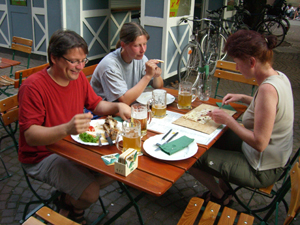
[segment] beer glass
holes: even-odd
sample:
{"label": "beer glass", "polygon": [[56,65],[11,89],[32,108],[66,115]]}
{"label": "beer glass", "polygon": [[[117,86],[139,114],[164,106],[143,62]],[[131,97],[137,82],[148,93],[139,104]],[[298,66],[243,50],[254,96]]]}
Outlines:
{"label": "beer glass", "polygon": [[[134,121],[139,121],[141,125],[141,135],[144,136],[147,134],[147,123],[150,123],[152,119],[152,114],[148,106],[137,103],[136,103],[132,105],[131,106],[131,120]],[[149,118],[148,116],[149,114]]]}
{"label": "beer glass", "polygon": [[166,108],[167,98],[167,94],[166,90],[158,89],[156,89],[152,91],[152,99],[148,100],[147,108],[148,107],[149,109],[151,104],[152,106],[152,111],[153,117],[158,118],[162,118],[166,116]]}
{"label": "beer glass", "polygon": [[195,88],[193,88],[193,84],[190,82],[186,81],[182,81],[181,83],[180,81],[179,88],[178,103],[177,105],[179,109],[191,109],[191,103],[196,99],[197,95],[197,89]]}
{"label": "beer glass", "polygon": [[[123,152],[130,148],[137,150],[138,154],[138,155],[142,155],[141,150],[141,125],[139,121],[138,120],[136,121],[125,120],[122,124],[122,131],[118,133],[117,139],[116,140],[116,144],[117,148]],[[119,146],[119,142],[121,137],[123,138],[123,148],[122,148]]]}
{"label": "beer glass", "polygon": [[199,79],[198,92],[198,96],[199,100],[204,101],[208,101],[210,97],[212,89],[212,78],[209,76],[205,76]]}

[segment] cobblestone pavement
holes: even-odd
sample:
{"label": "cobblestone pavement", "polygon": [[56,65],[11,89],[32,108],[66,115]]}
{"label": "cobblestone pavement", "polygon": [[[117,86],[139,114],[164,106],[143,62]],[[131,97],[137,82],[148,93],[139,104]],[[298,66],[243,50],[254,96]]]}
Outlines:
{"label": "cobblestone pavement", "polygon": [[[184,174],[162,197],[155,197],[148,194],[138,202],[145,224],[168,224],[172,225],[177,223],[185,208],[190,198],[204,191],[205,187],[199,183],[189,174]],[[4,152],[0,153],[8,169],[12,176],[0,182],[0,225],[19,224],[25,205],[28,201],[35,199],[27,186],[24,176],[17,158],[16,150],[12,148]],[[294,95],[295,107],[294,139],[294,151],[300,147],[300,116],[300,91],[299,87],[300,83],[300,21],[291,21],[292,26],[286,38],[286,42],[275,50],[274,68],[283,72],[290,78],[292,85]],[[110,218],[122,207],[129,202],[125,194],[119,192],[120,189],[116,181],[112,184],[99,192],[109,213],[106,217],[100,224]],[[122,224],[139,224],[135,209],[133,207],[114,222],[115,225]],[[220,93],[237,92],[235,93],[244,92],[245,86],[224,81],[221,85]],[[91,206],[85,213],[88,222],[93,221],[101,211],[99,203]],[[34,186],[42,196],[49,196],[53,188],[45,184],[33,181]],[[261,206],[266,204],[269,200],[260,196],[254,199],[253,206]],[[286,214],[283,205],[279,205],[279,224],[283,224],[283,221]],[[31,67],[46,63],[43,60],[31,59]],[[9,146],[12,142],[9,140],[4,140],[0,147]],[[246,191],[239,194],[244,199],[249,198],[249,193]],[[130,187],[130,192],[135,196],[140,192]],[[4,169],[0,163],[0,177],[4,176]],[[0,75],[7,74],[8,69],[1,69]],[[0,56],[10,58],[11,56],[5,53],[0,53]],[[235,202],[232,208],[239,210],[239,205]],[[275,218],[274,216],[269,220],[270,224],[274,224]],[[290,196],[288,193],[285,199],[290,203]],[[4,130],[0,129],[1,136],[4,135]],[[1,94],[0,99],[6,97]],[[16,94],[16,89],[11,91]],[[255,220],[256,224],[259,221]]]}

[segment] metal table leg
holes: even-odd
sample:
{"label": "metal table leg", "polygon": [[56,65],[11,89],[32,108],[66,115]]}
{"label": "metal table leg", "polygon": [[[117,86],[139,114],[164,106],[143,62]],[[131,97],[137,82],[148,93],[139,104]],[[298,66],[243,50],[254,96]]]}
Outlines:
{"label": "metal table leg", "polygon": [[110,224],[113,222],[117,219],[131,207],[134,206],[136,210],[137,214],[139,218],[140,224],[144,224],[142,216],[138,205],[137,204],[137,203],[140,199],[146,195],[146,193],[142,192],[136,197],[134,199],[128,190],[125,184],[121,182],[118,181],[119,184],[122,190],[125,191],[126,194],[130,200],[130,203],[129,203],[120,210],[120,211],[107,221],[103,224],[106,225]]}

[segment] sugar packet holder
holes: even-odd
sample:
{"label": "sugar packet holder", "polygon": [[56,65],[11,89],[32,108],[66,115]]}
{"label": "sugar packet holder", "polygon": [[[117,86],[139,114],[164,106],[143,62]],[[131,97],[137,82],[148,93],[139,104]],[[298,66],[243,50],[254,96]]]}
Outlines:
{"label": "sugar packet holder", "polygon": [[128,149],[120,155],[118,161],[116,161],[114,166],[115,168],[115,173],[125,176],[129,175],[132,172],[137,168],[138,164],[138,158],[137,151],[134,149],[130,148]]}
{"label": "sugar packet holder", "polygon": [[118,161],[120,154],[116,153],[113,154],[100,156],[102,157],[101,158],[104,162],[106,165],[111,166],[109,165],[114,165],[115,162]]}

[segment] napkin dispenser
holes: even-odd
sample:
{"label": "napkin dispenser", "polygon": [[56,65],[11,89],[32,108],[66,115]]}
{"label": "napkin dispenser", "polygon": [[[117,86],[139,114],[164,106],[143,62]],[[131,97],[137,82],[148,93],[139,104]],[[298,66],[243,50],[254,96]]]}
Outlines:
{"label": "napkin dispenser", "polygon": [[115,168],[115,173],[125,176],[127,176],[133,171],[137,168],[138,164],[138,157],[136,149],[130,148],[128,149],[120,155],[118,161],[116,161],[114,166]]}

